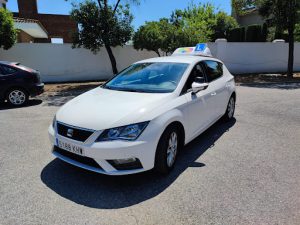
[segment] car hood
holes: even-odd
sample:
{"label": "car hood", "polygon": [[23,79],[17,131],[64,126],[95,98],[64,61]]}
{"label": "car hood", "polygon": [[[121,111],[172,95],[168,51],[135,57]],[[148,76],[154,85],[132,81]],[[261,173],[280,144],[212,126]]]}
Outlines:
{"label": "car hood", "polygon": [[[101,130],[116,127],[152,120],[154,118],[150,118],[150,112],[172,99],[173,95],[170,93],[143,93],[119,91],[104,89],[99,87],[83,94],[66,103],[57,113],[56,118],[58,122],[62,122],[73,126],[96,130]],[[147,117],[147,113],[149,114],[149,118]]]}

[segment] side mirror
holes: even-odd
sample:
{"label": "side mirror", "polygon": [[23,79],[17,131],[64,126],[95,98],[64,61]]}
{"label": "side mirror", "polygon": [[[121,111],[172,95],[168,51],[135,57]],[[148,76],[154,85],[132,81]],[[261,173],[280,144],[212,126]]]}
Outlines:
{"label": "side mirror", "polygon": [[209,85],[208,83],[203,83],[193,82],[192,85],[192,93],[194,94],[198,93],[198,92],[206,89]]}

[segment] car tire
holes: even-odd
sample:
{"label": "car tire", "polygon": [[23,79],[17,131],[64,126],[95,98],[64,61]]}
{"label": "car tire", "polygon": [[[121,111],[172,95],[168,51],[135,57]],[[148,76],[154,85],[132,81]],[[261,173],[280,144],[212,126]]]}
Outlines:
{"label": "car tire", "polygon": [[179,152],[182,147],[182,143],[179,130],[176,126],[170,126],[165,130],[160,139],[157,147],[155,159],[155,168],[154,166],[155,171],[161,174],[167,174],[172,170],[174,166]]}
{"label": "car tire", "polygon": [[29,96],[27,92],[24,89],[20,88],[12,88],[7,92],[7,96],[6,97],[9,104],[13,106],[23,106],[28,102]]}
{"label": "car tire", "polygon": [[229,100],[227,106],[226,111],[223,117],[223,120],[226,122],[231,120],[232,119],[233,119],[235,111],[235,101],[236,103],[234,95],[232,95]]}

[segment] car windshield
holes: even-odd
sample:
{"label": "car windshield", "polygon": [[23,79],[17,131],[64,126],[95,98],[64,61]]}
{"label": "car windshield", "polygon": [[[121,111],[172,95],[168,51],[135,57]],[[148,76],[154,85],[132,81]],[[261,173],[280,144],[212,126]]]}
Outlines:
{"label": "car windshield", "polygon": [[183,63],[157,62],[153,62],[151,63],[142,63],[134,64],[129,67],[123,71],[103,86],[103,88],[122,91],[142,92],[157,93],[169,93],[175,90],[189,64]]}

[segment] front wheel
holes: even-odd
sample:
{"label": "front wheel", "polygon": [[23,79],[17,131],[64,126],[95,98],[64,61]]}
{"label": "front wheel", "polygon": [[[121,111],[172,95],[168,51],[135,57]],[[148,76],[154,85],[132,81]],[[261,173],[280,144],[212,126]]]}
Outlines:
{"label": "front wheel", "polygon": [[7,94],[7,100],[11,105],[16,106],[22,106],[26,104],[28,100],[29,96],[28,96],[27,92],[22,89],[18,88],[13,88],[15,89],[11,89]]}
{"label": "front wheel", "polygon": [[155,162],[155,170],[160,173],[163,174],[167,174],[173,169],[181,144],[180,140],[179,131],[176,126],[172,126],[174,127],[170,127],[164,132],[159,141],[156,153]]}
{"label": "front wheel", "polygon": [[223,118],[225,121],[229,121],[234,117],[235,109],[235,99],[233,95],[232,95],[229,100],[226,110],[225,114],[224,114]]}

